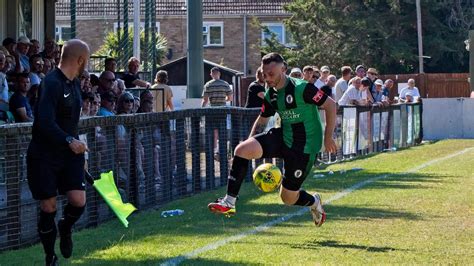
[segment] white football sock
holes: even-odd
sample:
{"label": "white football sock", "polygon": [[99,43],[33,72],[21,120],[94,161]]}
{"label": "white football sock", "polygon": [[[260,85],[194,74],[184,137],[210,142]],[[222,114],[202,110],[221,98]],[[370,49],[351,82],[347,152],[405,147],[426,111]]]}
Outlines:
{"label": "white football sock", "polygon": [[231,196],[227,195],[224,197],[224,201],[225,201],[233,206],[235,206],[236,201],[236,197]]}

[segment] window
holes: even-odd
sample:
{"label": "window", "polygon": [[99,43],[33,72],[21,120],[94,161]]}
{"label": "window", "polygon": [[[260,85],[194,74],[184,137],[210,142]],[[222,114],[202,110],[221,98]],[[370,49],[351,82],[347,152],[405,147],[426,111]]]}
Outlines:
{"label": "window", "polygon": [[[157,22],[155,24],[155,29],[156,33],[160,33],[160,24],[161,23]],[[145,23],[144,22],[140,22],[140,30],[143,31],[144,31],[145,27]],[[133,21],[128,23],[129,33],[131,29],[132,31],[133,29]],[[114,32],[117,32],[118,24],[116,23],[114,23]],[[121,27],[123,27],[123,23],[121,23]],[[151,32],[151,27],[150,29],[150,34]]]}
{"label": "window", "polygon": [[223,22],[204,22],[203,25],[203,45],[204,47],[217,46],[223,46]]}
{"label": "window", "polygon": [[55,38],[56,42],[61,41],[67,41],[71,39],[72,30],[70,26],[68,25],[56,25],[55,30]]}
{"label": "window", "polygon": [[[294,46],[294,43],[292,39],[291,33],[286,31],[285,25],[282,23],[263,23],[262,26],[267,27],[270,32],[275,34],[276,35],[276,39],[282,44],[288,46]],[[266,33],[264,29],[262,29],[262,45],[265,45],[265,39],[269,39],[271,38],[271,34],[270,33]]]}

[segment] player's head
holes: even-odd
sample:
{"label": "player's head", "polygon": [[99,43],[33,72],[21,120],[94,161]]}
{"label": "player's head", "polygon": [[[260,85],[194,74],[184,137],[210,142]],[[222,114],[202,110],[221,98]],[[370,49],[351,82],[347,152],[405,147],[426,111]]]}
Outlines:
{"label": "player's head", "polygon": [[262,64],[261,66],[263,73],[264,78],[269,87],[276,87],[281,80],[285,74],[284,60],[282,56],[277,53],[269,53],[262,58]]}
{"label": "player's head", "polygon": [[83,73],[87,64],[89,59],[90,51],[88,45],[84,42],[78,39],[73,39],[66,42],[62,48],[61,58],[60,64],[64,65],[67,64],[77,68],[77,74],[78,76]]}

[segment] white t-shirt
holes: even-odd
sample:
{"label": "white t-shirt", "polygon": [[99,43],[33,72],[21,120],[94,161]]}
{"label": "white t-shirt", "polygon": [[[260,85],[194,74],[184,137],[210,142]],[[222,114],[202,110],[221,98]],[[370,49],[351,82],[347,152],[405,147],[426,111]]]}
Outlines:
{"label": "white t-shirt", "polygon": [[317,79],[314,84],[319,90],[323,85],[324,87],[325,83],[319,79]]}
{"label": "white t-shirt", "polygon": [[421,97],[419,93],[419,91],[417,87],[412,88],[408,87],[404,88],[400,91],[399,99],[405,99],[408,92],[414,97]]}
{"label": "white t-shirt", "polygon": [[342,78],[341,78],[336,82],[335,87],[335,99],[334,99],[336,102],[339,101],[339,100],[348,88],[348,81],[347,81]]}
{"label": "white t-shirt", "polygon": [[363,99],[363,96],[361,91],[360,91],[352,85],[349,87],[338,101],[338,103],[340,106],[352,104],[349,102],[352,100],[359,100]]}

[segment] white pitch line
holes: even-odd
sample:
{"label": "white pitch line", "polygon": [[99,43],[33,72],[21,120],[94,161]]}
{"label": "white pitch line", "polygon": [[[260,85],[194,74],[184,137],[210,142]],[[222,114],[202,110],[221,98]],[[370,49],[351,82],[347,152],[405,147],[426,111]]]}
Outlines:
{"label": "white pitch line", "polygon": [[[260,225],[252,229],[233,236],[228,237],[209,244],[185,254],[173,258],[166,261],[161,264],[162,266],[173,265],[177,265],[186,260],[195,257],[200,254],[209,251],[214,250],[231,242],[233,242],[266,230],[278,224],[285,222],[294,217],[303,215],[308,212],[308,208],[301,208],[300,210],[275,219],[266,223]],[[381,175],[365,180],[337,193],[324,202],[325,205],[329,205],[333,201],[340,199],[350,194],[354,191],[376,181],[387,177],[390,175]],[[402,175],[416,172],[422,169],[442,161],[461,155],[474,149],[474,147],[471,147],[447,156],[429,161],[400,174]]]}

